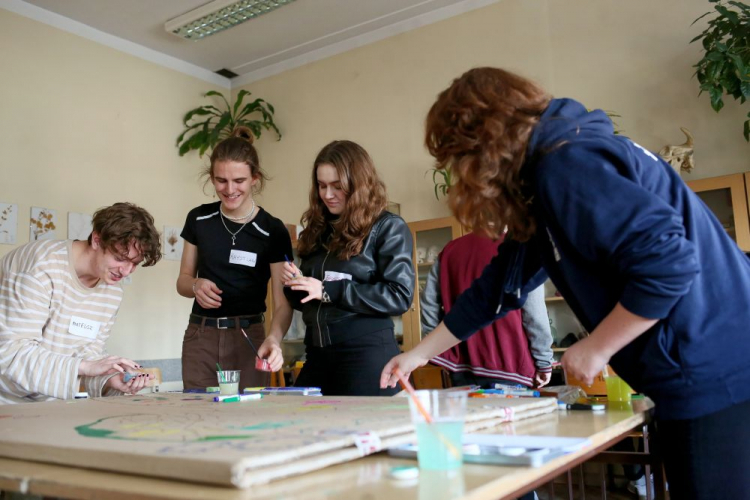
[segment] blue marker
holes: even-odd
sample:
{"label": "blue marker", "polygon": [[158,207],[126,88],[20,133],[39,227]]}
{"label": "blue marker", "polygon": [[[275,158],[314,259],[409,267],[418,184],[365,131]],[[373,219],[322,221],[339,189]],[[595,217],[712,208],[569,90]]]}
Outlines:
{"label": "blue marker", "polygon": [[[296,265],[290,260],[286,254],[284,256],[286,262],[290,264],[296,268]],[[296,278],[298,274],[294,273],[292,274],[292,278]]]}
{"label": "blue marker", "polygon": [[123,375],[123,382],[127,383],[128,382],[139,375],[140,374],[136,373],[125,372]]}

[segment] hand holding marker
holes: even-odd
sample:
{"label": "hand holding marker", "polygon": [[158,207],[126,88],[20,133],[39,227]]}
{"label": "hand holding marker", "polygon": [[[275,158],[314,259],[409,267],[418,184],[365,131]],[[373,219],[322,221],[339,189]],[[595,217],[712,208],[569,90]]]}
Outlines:
{"label": "hand holding marker", "polygon": [[302,276],[295,264],[289,258],[286,254],[284,256],[285,260],[288,264],[294,268],[294,272],[292,274],[292,279],[295,279]]}

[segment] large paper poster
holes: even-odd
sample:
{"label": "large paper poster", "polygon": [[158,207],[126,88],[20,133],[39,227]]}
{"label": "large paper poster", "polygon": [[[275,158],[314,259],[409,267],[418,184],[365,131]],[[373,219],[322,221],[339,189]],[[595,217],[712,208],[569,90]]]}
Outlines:
{"label": "large paper poster", "polygon": [[[18,405],[5,405],[0,408],[0,456],[186,480],[245,487],[351,460],[375,451],[411,441],[413,437],[407,399],[397,397],[329,397],[271,396],[255,401],[217,404],[209,395],[195,394],[158,393],[140,396],[117,397]],[[551,398],[491,399],[469,400],[467,431],[556,410],[555,400]]]}

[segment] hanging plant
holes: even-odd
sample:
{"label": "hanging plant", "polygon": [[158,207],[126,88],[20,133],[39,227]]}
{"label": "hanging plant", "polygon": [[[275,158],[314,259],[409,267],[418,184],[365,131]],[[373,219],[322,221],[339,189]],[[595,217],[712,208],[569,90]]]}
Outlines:
{"label": "hanging plant", "polygon": [[[697,68],[695,74],[700,85],[700,93],[709,92],[711,107],[718,113],[724,106],[723,98],[726,94],[743,103],[750,97],[750,6],[742,2],[730,0],[725,3],[719,0],[708,0],[715,5],[713,11],[704,14],[695,20],[693,24],[708,15],[715,13],[715,17],[708,21],[708,28],[699,35],[692,39],[690,43],[701,40],[704,51],[703,58],[693,67]],[[746,141],[750,141],[750,112],[748,112],[743,133]]]}
{"label": "hanging plant", "polygon": [[[212,105],[204,105],[189,111],[183,119],[185,129],[177,139],[176,143],[179,148],[179,155],[182,156],[192,150],[197,150],[200,156],[215,146],[220,141],[230,136],[231,132],[238,126],[246,126],[251,130],[255,137],[259,138],[263,130],[274,130],[279,141],[282,135],[273,120],[274,108],[271,104],[259,98],[243,106],[244,97],[251,95],[250,91],[242,90],[238,93],[235,103],[231,107],[225,96],[217,91],[206,92],[205,97],[219,97],[223,103],[223,109]],[[260,119],[251,119],[258,114]],[[190,136],[185,136],[192,132]]]}

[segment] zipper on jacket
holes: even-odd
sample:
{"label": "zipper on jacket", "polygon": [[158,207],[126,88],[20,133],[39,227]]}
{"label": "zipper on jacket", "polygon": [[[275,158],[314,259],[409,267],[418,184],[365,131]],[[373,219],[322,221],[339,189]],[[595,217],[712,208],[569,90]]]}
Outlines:
{"label": "zipper on jacket", "polygon": [[[322,331],[320,321],[320,313],[322,305],[322,296],[319,302],[318,310],[316,315],[316,319],[318,327],[319,332],[320,346],[322,347],[324,346],[323,341]],[[324,269],[325,262],[330,253],[328,250],[321,265],[321,288],[325,278]]]}

